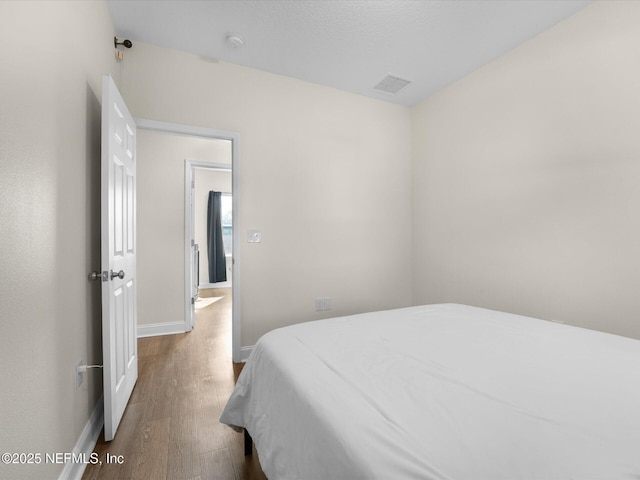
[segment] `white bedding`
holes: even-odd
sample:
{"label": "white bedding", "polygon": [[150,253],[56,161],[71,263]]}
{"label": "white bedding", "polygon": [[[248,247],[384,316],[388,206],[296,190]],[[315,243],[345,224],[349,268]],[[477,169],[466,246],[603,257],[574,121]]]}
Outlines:
{"label": "white bedding", "polygon": [[255,442],[263,469],[269,479],[337,480],[360,479],[559,480],[597,480],[640,479],[640,341],[544,321],[462,305],[440,304],[365,314],[299,324],[272,331],[259,339],[219,420],[232,426],[246,427]]}

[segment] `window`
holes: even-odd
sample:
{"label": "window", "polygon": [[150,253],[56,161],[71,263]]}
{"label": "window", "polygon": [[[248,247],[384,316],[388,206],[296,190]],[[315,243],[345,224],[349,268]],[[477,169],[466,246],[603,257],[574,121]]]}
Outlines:
{"label": "window", "polygon": [[226,255],[232,255],[232,195],[224,193],[221,196],[221,218],[223,237],[223,242]]}

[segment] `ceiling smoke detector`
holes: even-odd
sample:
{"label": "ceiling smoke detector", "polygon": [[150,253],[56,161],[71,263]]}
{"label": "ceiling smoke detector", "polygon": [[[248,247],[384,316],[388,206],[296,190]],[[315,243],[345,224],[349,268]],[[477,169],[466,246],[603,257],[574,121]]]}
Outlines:
{"label": "ceiling smoke detector", "polygon": [[241,48],[244,44],[244,38],[239,34],[234,34],[236,33],[227,35],[226,40],[227,43],[231,48],[236,49]]}
{"label": "ceiling smoke detector", "polygon": [[387,75],[384,79],[374,86],[374,89],[384,93],[393,95],[405,87],[411,82],[408,80],[404,79],[391,75]]}

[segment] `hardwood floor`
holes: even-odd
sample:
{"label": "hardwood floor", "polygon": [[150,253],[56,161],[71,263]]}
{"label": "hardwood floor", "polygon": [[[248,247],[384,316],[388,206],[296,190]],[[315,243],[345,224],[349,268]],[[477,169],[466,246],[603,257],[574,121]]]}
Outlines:
{"label": "hardwood floor", "polygon": [[[102,435],[94,450],[102,461],[102,465],[88,465],[82,478],[86,480],[138,479],[197,480],[220,479],[250,480],[266,478],[261,470],[255,449],[253,455],[244,457],[243,435],[218,422],[219,415],[231,392],[242,366],[231,362],[231,302],[230,289],[209,289],[202,292],[202,296],[225,296],[203,310],[196,310],[196,327],[191,333],[138,339],[139,378],[114,440],[106,444]],[[106,463],[107,455],[123,459],[124,463]]]}

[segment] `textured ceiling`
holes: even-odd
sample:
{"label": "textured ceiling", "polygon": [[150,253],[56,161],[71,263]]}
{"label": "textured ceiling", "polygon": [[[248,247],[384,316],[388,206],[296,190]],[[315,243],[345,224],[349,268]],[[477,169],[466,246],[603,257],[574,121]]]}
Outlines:
{"label": "textured ceiling", "polygon": [[[588,5],[594,0],[272,0],[243,1],[107,0],[118,37],[139,41],[264,70],[400,104],[413,105],[418,102]],[[388,74],[410,80],[410,84],[393,96],[373,89]],[[230,33],[240,33],[246,42],[242,48],[233,49],[224,41]]]}

